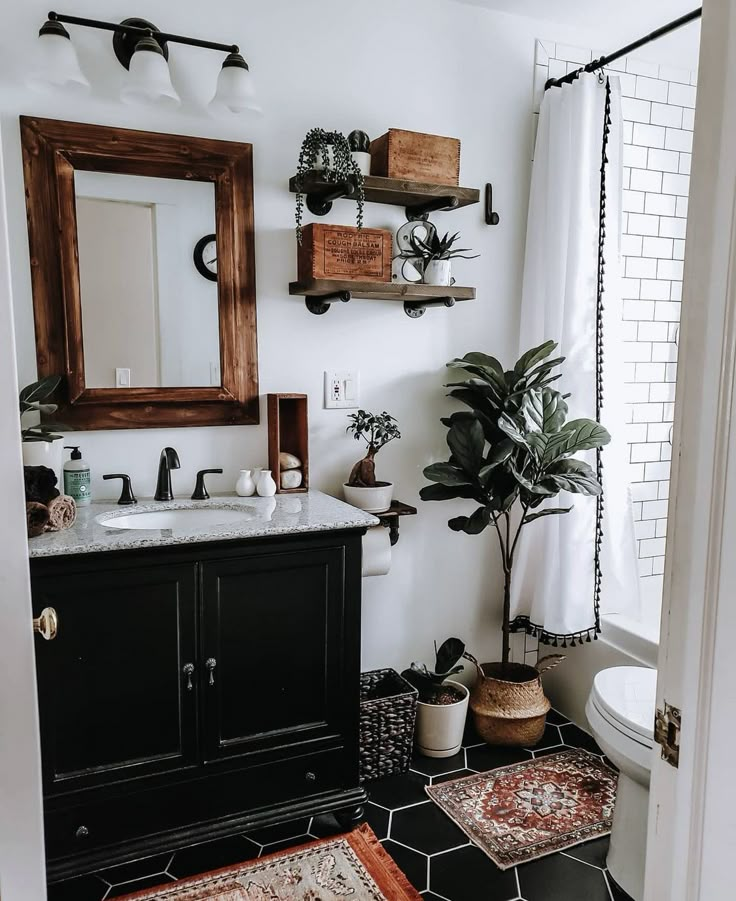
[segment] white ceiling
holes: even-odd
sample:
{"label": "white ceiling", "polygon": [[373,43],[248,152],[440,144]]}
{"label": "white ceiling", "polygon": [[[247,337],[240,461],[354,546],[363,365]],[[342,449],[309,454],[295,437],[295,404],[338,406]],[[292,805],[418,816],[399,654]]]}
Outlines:
{"label": "white ceiling", "polygon": [[[689,12],[701,4],[702,0],[459,0],[469,4],[541,21],[539,38],[555,39],[554,24],[577,28],[597,39],[594,49],[610,52]],[[654,61],[696,69],[699,46],[700,22],[692,23],[638,51],[637,56]]]}

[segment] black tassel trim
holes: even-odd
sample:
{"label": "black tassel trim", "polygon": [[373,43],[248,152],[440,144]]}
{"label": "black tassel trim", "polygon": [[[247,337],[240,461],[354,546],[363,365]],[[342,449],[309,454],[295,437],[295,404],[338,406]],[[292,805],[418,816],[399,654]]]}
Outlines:
{"label": "black tassel trim", "polygon": [[511,632],[516,634],[523,633],[536,638],[540,643],[557,647],[565,647],[569,645],[574,647],[578,644],[587,643],[597,639],[600,628],[598,621],[594,626],[577,632],[564,634],[557,634],[549,632],[540,626],[531,622],[529,616],[519,615],[511,622]]}

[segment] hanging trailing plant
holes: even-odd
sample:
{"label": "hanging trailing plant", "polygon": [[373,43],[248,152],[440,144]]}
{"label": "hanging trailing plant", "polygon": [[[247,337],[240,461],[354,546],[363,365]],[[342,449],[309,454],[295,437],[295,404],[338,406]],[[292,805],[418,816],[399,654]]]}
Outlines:
{"label": "hanging trailing plant", "polygon": [[321,167],[323,177],[327,182],[351,181],[356,185],[353,195],[357,201],[356,224],[359,229],[363,227],[364,203],[365,198],[363,174],[351,154],[351,149],[347,138],[340,132],[314,128],[306,134],[300,149],[295,182],[297,191],[295,217],[297,239],[300,245],[302,241],[302,223],[304,204],[303,181],[306,174],[316,167]]}

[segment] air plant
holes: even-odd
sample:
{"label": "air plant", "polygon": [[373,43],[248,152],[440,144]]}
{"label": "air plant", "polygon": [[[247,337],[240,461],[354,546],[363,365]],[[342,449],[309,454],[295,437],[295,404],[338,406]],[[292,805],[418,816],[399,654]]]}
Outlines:
{"label": "air plant", "polygon": [[421,257],[426,265],[434,260],[449,260],[455,258],[473,259],[478,257],[478,254],[469,255],[470,248],[457,248],[453,246],[460,236],[459,232],[451,236],[447,232],[441,239],[435,230],[431,230],[428,236],[424,239],[413,233],[411,239],[411,245],[417,256]]}
{"label": "air plant", "polygon": [[360,230],[363,226],[364,202],[364,179],[359,167],[351,155],[351,147],[346,137],[341,132],[312,128],[306,135],[302,143],[299,156],[295,181],[297,192],[295,216],[297,241],[302,244],[302,222],[304,206],[304,176],[317,166],[321,165],[321,176],[325,181],[333,183],[345,181],[354,186],[349,195],[357,201],[356,225]]}
{"label": "air plant", "polygon": [[356,487],[376,487],[375,466],[375,456],[381,448],[393,440],[401,438],[401,434],[396,424],[397,420],[385,411],[380,414],[374,414],[359,409],[356,413],[348,415],[351,422],[345,431],[352,432],[355,440],[362,440],[366,442],[368,450],[364,458],[357,462],[352,469],[347,484]]}

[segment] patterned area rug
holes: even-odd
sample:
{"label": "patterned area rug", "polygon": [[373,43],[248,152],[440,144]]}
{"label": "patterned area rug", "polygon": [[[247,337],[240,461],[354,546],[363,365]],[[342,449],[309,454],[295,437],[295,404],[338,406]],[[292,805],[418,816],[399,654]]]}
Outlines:
{"label": "patterned area rug", "polygon": [[439,807],[503,870],[571,847],[609,833],[616,796],[617,774],[594,755],[575,749],[552,754],[530,761],[503,767],[479,774],[427,787],[426,791]]}
{"label": "patterned area rug", "polygon": [[118,901],[234,901],[332,901],[336,899],[351,899],[355,901],[421,901],[421,896],[414,890],[366,824],[346,835],[317,841],[270,855],[248,863],[234,866],[149,890],[121,897]]}

